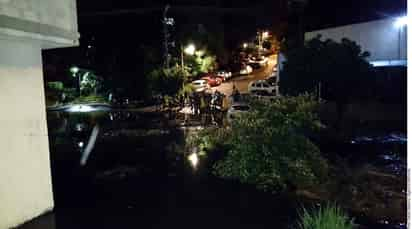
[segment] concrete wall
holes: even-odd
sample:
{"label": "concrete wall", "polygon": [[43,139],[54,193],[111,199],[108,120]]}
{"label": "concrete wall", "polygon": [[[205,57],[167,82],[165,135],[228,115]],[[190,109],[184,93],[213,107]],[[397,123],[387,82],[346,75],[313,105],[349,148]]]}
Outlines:
{"label": "concrete wall", "polygon": [[77,21],[76,4],[76,0],[0,0],[0,37],[8,36],[14,39],[29,39],[41,42],[43,48],[52,48],[73,46],[78,44],[79,35],[77,31],[78,30]]}
{"label": "concrete wall", "polygon": [[78,44],[77,22],[75,0],[0,0],[0,229],[5,229],[17,226],[42,214],[53,209],[54,204],[52,190],[45,102],[41,53],[41,49],[73,46]]}
{"label": "concrete wall", "polygon": [[30,44],[23,44],[11,41],[0,40],[0,47],[0,127],[0,153],[1,157],[0,164],[0,228],[2,229],[17,225],[43,213],[53,208],[53,199],[51,182],[48,138],[46,118],[42,70],[40,48]]}
{"label": "concrete wall", "polygon": [[406,26],[401,27],[395,26],[397,18],[389,18],[391,19],[378,20],[365,23],[361,23],[315,31],[305,33],[305,41],[315,37],[319,34],[321,34],[323,39],[331,39],[340,42],[342,38],[347,38],[356,41],[361,46],[363,51],[369,51],[371,54],[370,61],[393,60],[407,60],[407,44],[406,40],[407,30]]}

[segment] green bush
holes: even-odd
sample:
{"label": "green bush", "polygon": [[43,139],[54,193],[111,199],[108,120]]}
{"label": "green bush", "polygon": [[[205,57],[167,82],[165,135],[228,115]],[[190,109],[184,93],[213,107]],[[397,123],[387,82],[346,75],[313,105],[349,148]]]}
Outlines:
{"label": "green bush", "polygon": [[354,225],[353,220],[348,217],[340,208],[335,205],[328,204],[326,207],[322,207],[315,211],[310,212],[304,208],[303,209],[300,219],[299,226],[300,229],[353,229]]}
{"label": "green bush", "polygon": [[54,81],[56,82],[48,82],[47,85],[48,88],[54,91],[62,91],[64,90],[64,86],[62,82],[58,81]]}
{"label": "green bush", "polygon": [[317,103],[311,95],[303,95],[296,97],[290,97],[278,98],[274,103],[265,103],[257,101],[251,101],[252,111],[243,114],[234,120],[230,128],[211,131],[201,134],[198,143],[212,148],[222,148],[227,150],[223,160],[217,162],[214,167],[214,173],[218,176],[224,178],[238,180],[243,183],[254,184],[260,189],[274,192],[283,190],[290,185],[299,188],[316,184],[326,176],[327,170],[327,163],[320,154],[319,150],[302,132],[317,129],[319,125],[319,121],[313,111],[316,109]]}
{"label": "green bush", "polygon": [[82,96],[77,98],[72,101],[72,103],[103,103],[107,102],[106,98],[99,95],[90,95],[88,96]]}

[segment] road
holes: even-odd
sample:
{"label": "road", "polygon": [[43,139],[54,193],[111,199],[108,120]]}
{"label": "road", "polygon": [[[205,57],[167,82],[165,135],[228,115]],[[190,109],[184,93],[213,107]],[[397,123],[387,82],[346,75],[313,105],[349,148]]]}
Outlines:
{"label": "road", "polygon": [[213,92],[217,90],[223,93],[227,96],[231,96],[233,89],[233,85],[234,83],[237,89],[238,89],[240,93],[247,93],[248,91],[248,86],[251,81],[253,81],[263,79],[270,75],[273,68],[276,65],[277,61],[277,55],[273,55],[269,57],[269,59],[268,66],[264,68],[257,70],[253,71],[250,75],[244,76],[236,76],[230,80],[223,83],[220,86],[212,88]]}

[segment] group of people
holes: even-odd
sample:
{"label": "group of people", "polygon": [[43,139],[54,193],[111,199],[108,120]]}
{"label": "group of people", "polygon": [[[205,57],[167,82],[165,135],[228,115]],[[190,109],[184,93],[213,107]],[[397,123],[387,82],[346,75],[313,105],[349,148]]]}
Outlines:
{"label": "group of people", "polygon": [[181,103],[181,107],[184,107],[188,105],[191,109],[192,113],[196,115],[200,115],[202,113],[209,113],[218,111],[222,109],[223,105],[223,100],[225,96],[224,94],[219,92],[220,91],[216,91],[212,94],[208,93],[192,93],[191,95],[184,97],[186,98],[182,104]]}

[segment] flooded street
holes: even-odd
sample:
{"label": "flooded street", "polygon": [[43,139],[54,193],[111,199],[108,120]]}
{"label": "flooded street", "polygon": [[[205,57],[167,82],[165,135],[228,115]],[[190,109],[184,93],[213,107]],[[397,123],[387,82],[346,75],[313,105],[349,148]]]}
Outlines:
{"label": "flooded street", "polygon": [[[66,135],[62,127],[54,129],[50,124],[52,171],[56,208],[55,212],[57,228],[134,228],[138,227],[151,228],[179,227],[184,228],[209,228],[213,227],[264,228],[271,226],[290,225],[295,218],[296,203],[288,198],[257,192],[253,186],[249,187],[221,180],[211,175],[210,170],[215,155],[199,155],[194,152],[184,152],[184,135],[197,130],[196,126],[183,128],[170,124],[162,115],[125,112],[99,113],[94,119],[86,116],[78,116],[71,114],[58,114],[68,116],[55,121],[56,126],[66,123]],[[93,122],[99,125],[100,129],[96,143],[85,165],[81,167],[82,150],[86,145],[93,128]]]}
{"label": "flooded street", "polygon": [[[187,147],[185,137],[194,134],[199,130],[210,125],[221,125],[224,121],[224,114],[213,117],[194,118],[190,116],[186,126],[181,125],[184,115],[179,115],[170,120],[167,114],[157,113],[141,113],[121,110],[100,112],[84,113],[49,112],[48,118],[53,186],[54,191],[56,228],[194,228],[290,228],[296,221],[299,208],[305,203],[290,194],[276,195],[259,191],[253,186],[242,185],[235,182],[219,179],[211,174],[212,164],[222,156],[210,154],[205,155]],[[375,144],[368,145],[368,139],[359,137],[348,143],[344,143],[353,154],[347,155],[347,159],[364,165],[362,158],[381,168],[385,168],[394,175],[404,176],[406,167],[403,137],[397,135],[387,140],[398,147],[399,152],[389,153],[385,148]],[[405,228],[383,223],[374,225],[373,228]],[[359,154],[359,152],[370,152],[369,156]],[[394,148],[387,144],[388,150]],[[372,161],[370,155],[374,155]]]}

